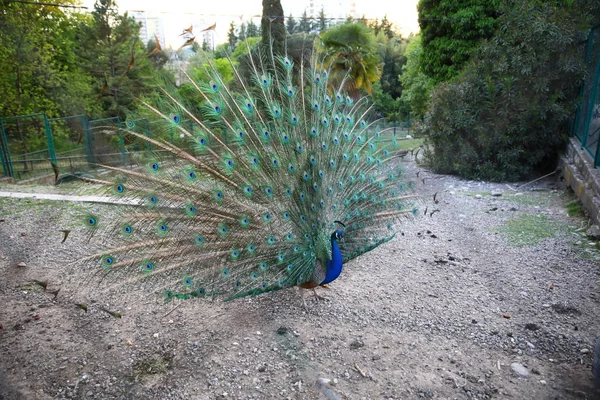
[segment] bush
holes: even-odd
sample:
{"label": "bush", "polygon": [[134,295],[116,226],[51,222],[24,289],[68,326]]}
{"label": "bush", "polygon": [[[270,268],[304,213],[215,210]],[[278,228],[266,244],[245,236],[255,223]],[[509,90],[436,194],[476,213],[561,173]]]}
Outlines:
{"label": "bush", "polygon": [[568,123],[576,108],[579,86],[585,74],[584,49],[591,21],[588,16],[599,15],[600,4],[596,1],[555,2],[528,1],[511,4],[500,18],[500,27],[496,35],[483,43],[479,50],[456,81],[439,85],[434,92],[426,122],[421,128],[430,146],[426,154],[428,163],[436,172],[457,174],[467,178],[500,181],[525,179],[554,168],[558,158],[568,139]]}

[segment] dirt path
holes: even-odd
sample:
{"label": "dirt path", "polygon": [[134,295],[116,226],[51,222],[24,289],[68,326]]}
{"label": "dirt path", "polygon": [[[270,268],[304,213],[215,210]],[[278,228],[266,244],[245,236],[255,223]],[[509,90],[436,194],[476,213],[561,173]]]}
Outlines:
{"label": "dirt path", "polygon": [[[438,193],[439,204],[428,206],[427,214],[404,228],[403,235],[346,265],[341,277],[320,293],[329,300],[316,302],[308,295],[309,314],[304,310],[298,290],[292,289],[227,303],[199,301],[164,305],[152,296],[138,292],[107,299],[107,307],[123,314],[119,320],[102,311],[100,303],[91,303],[86,312],[74,305],[80,299],[85,273],[68,263],[87,251],[82,229],[69,223],[86,205],[41,200],[0,198],[0,399],[52,399],[56,398],[107,399],[429,399],[594,399],[591,365],[594,339],[600,335],[600,251],[585,236],[586,219],[567,215],[567,205],[574,199],[552,182],[539,183],[535,191],[512,192],[507,186],[463,181],[422,171],[418,179],[426,177],[423,193]],[[63,244],[60,230],[68,227],[74,230]],[[522,365],[524,378],[513,371],[514,363]],[[55,300],[51,292],[61,288]]]}

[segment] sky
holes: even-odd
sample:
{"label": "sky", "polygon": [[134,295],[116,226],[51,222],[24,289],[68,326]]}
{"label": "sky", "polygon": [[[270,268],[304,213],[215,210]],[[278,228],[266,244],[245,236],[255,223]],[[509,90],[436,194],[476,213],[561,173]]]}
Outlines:
{"label": "sky", "polygon": [[[120,12],[131,11],[144,11],[150,16],[161,16],[164,20],[165,37],[167,44],[176,47],[182,39],[178,37],[182,30],[194,24],[195,30],[204,25],[208,27],[216,22],[217,28],[214,34],[214,40],[216,44],[226,42],[230,22],[234,21],[238,28],[242,22],[246,23],[251,19],[259,25],[262,8],[262,0],[224,0],[220,1],[164,0],[116,0]],[[326,16],[338,16],[340,9],[339,3],[355,2],[357,16],[365,15],[367,18],[380,19],[387,14],[388,19],[405,35],[419,31],[416,6],[419,0],[312,0],[317,4],[324,6]],[[309,0],[280,0],[286,17],[292,15],[298,20],[304,10],[309,10]],[[95,0],[82,0],[83,5],[91,11]]]}

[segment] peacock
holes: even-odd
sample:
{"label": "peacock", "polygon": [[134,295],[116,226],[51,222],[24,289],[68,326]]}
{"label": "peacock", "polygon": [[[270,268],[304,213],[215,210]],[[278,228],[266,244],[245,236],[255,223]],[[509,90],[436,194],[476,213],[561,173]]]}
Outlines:
{"label": "peacock", "polygon": [[347,262],[394,238],[403,221],[417,215],[418,196],[400,163],[396,138],[377,129],[374,109],[368,98],[349,95],[347,89],[352,87],[346,76],[335,83],[330,79],[331,67],[315,55],[308,62],[268,51],[250,51],[244,70],[230,60],[234,77],[228,81],[220,74],[214,60],[208,57],[204,65],[206,80],[198,81],[182,72],[197,101],[185,101],[175,88],[161,84],[158,96],[137,99],[145,111],[137,115],[129,115],[122,127],[106,126],[97,128],[105,135],[127,142],[128,166],[104,164],[99,165],[107,174],[101,178],[79,178],[101,187],[102,195],[116,205],[109,213],[85,213],[85,224],[100,250],[85,258],[102,282],[113,286],[130,285],[168,301],[219,297],[226,301],[298,286],[309,289],[328,284],[338,278]]}

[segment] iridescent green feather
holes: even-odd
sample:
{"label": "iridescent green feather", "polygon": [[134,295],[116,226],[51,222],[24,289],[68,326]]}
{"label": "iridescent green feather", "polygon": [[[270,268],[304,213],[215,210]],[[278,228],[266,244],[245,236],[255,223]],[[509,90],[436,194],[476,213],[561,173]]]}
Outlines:
{"label": "iridescent green feather", "polygon": [[[185,98],[177,88],[163,88],[159,98],[140,100],[143,116],[131,116],[123,125],[132,160],[139,167],[104,165],[110,174],[95,183],[104,186],[103,195],[118,202],[117,210],[104,215],[88,214],[83,221],[101,250],[87,260],[102,271],[102,282],[127,294],[136,288],[162,296],[165,301],[207,298],[217,296],[227,300],[281,290],[323,277],[322,267],[332,258],[331,235],[335,229],[343,230],[344,240],[339,242],[345,262],[391,240],[403,220],[415,216],[414,186],[398,166],[396,139],[391,134],[376,128],[368,100],[349,98],[345,87],[332,86],[328,66],[315,56],[307,69],[304,62],[277,55],[250,52],[244,71],[232,62],[233,80],[227,81],[219,75],[213,60],[207,59],[204,65],[210,79],[199,83],[186,75],[186,90],[191,88],[193,96]],[[106,127],[103,132],[124,134]],[[144,149],[137,158],[135,148]]]}

